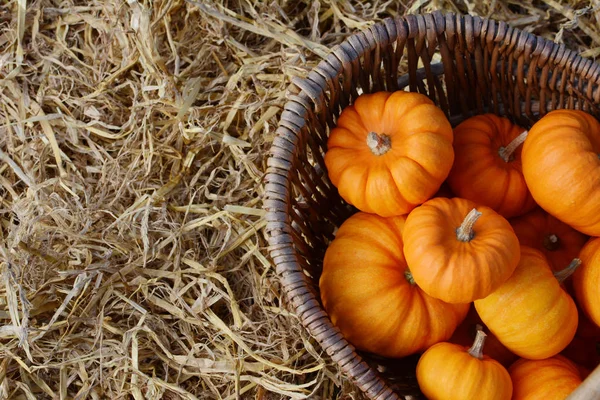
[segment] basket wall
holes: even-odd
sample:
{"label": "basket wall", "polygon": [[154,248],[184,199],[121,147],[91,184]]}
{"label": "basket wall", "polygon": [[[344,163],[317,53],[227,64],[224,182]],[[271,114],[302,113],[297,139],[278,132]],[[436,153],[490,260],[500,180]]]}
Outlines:
{"label": "basket wall", "polygon": [[[356,210],[344,202],[328,179],[323,159],[328,135],[341,111],[361,93],[406,90],[426,94],[444,111],[453,125],[472,115],[490,112],[507,117],[526,128],[550,110],[561,108],[582,109],[598,117],[600,96],[598,86],[600,65],[579,56],[565,47],[513,28],[504,23],[475,17],[450,14],[433,13],[390,18],[348,38],[303,79],[296,79],[290,87],[268,163],[264,206],[267,211],[269,250],[288,299],[304,325],[343,372],[371,399],[396,399],[419,393],[414,374],[416,357],[399,360],[384,360],[357,352],[332,324],[320,302],[318,284],[324,253],[338,226]],[[405,60],[409,71],[401,75],[400,60]]]}

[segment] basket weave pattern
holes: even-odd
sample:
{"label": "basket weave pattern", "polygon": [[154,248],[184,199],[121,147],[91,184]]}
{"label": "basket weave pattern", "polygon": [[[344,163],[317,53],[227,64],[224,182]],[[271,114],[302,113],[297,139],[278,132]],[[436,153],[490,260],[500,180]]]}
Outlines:
{"label": "basket weave pattern", "polygon": [[[490,112],[505,116],[527,129],[549,110],[562,108],[583,109],[598,118],[600,99],[600,66],[553,42],[511,27],[504,23],[472,16],[434,13],[390,18],[353,35],[335,49],[304,79],[295,79],[290,87],[268,163],[264,206],[267,211],[269,250],[287,297],[303,324],[342,371],[371,399],[398,399],[419,393],[414,376],[414,359],[385,361],[356,351],[331,322],[320,301],[318,284],[324,253],[338,226],[357,210],[344,202],[328,178],[323,158],[329,133],[341,111],[361,93],[406,90],[425,94],[443,110],[453,125],[472,115]],[[400,60],[407,60],[408,73],[399,75]]]}

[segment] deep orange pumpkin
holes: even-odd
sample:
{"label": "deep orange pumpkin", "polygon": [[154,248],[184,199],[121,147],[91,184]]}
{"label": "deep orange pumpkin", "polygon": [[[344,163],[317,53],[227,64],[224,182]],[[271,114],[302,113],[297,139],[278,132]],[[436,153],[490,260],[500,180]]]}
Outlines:
{"label": "deep orange pumpkin", "polygon": [[527,135],[527,131],[506,118],[491,114],[482,114],[467,119],[454,128],[454,143],[455,160],[447,180],[453,192],[459,197],[471,200],[478,204],[490,207],[506,218],[521,215],[533,209],[536,205],[528,189],[523,176],[521,166],[521,146]]}
{"label": "deep orange pumpkin", "polygon": [[508,369],[513,383],[513,400],[563,400],[580,385],[583,380],[577,365],[561,355],[556,356],[541,360],[534,360],[520,359],[516,362]]}
{"label": "deep orange pumpkin", "polygon": [[562,109],[552,111],[544,116],[532,126],[523,146],[522,155],[522,166],[525,179],[533,198],[545,210],[557,218],[583,233],[592,236],[600,236],[600,163],[600,123],[592,116],[584,111]]}
{"label": "deep orange pumpkin", "polygon": [[526,214],[509,220],[518,238],[521,245],[535,248],[543,252],[547,258],[553,271],[562,271],[572,260],[578,256],[581,249],[588,239],[588,235],[585,235],[559,220],[539,207]]}
{"label": "deep orange pumpkin", "polygon": [[326,250],[320,284],[322,302],[332,321],[349,341],[359,349],[388,357],[402,357],[425,350],[432,345],[449,338],[468,313],[469,304],[452,305],[426,295],[413,281],[402,251],[405,216],[384,218],[373,214],[358,212],[344,222],[340,227],[335,237]]}
{"label": "deep orange pumpkin", "polygon": [[581,259],[582,264],[575,272],[572,277],[573,288],[577,302],[580,308],[593,323],[600,327],[600,238],[595,237],[590,239],[581,250],[579,258]]}
{"label": "deep orange pumpkin", "polygon": [[404,233],[404,253],[415,281],[427,294],[450,303],[468,303],[486,296],[506,281],[512,274],[518,264],[520,255],[518,239],[508,221],[489,207],[479,206],[471,201],[456,197],[451,199],[439,197],[427,201],[408,215]]}
{"label": "deep orange pumpkin", "polygon": [[510,400],[513,391],[510,376],[507,371],[500,363],[486,355],[483,351],[486,334],[479,330],[472,346],[463,346],[446,342],[438,343],[432,346],[420,357],[416,370],[417,381],[422,392],[429,400],[451,400],[455,399],[468,400]]}
{"label": "deep orange pumpkin", "polygon": [[434,195],[448,175],[454,159],[452,128],[444,113],[425,95],[411,92],[398,91],[393,93],[383,92],[360,95],[354,103],[343,110],[337,121],[337,125],[330,133],[325,160],[331,182],[336,186],[342,198],[362,211],[385,216],[404,215]]}
{"label": "deep orange pumpkin", "polygon": [[526,246],[521,246],[520,262],[511,277],[495,291],[485,298],[474,302],[475,307],[483,322],[507,348],[520,357],[531,359],[542,359],[554,356],[563,350],[572,340],[578,327],[578,316],[575,302],[563,288],[553,273],[544,254],[540,251]]}
{"label": "deep orange pumpkin", "polygon": [[476,337],[478,330],[481,329],[487,334],[485,344],[483,348],[483,353],[495,360],[501,363],[504,367],[508,367],[519,358],[505,347],[489,330],[485,325],[477,313],[472,304],[465,319],[457,328],[448,342],[458,344],[464,346],[468,346],[472,344]]}

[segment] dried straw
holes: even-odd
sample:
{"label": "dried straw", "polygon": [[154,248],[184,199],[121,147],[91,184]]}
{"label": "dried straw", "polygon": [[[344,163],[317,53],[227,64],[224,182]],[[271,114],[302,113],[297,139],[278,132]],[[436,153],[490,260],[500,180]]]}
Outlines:
{"label": "dried straw", "polygon": [[353,32],[387,16],[438,9],[488,16],[564,43],[592,58],[600,54],[599,1],[479,1],[417,0],[404,5],[398,1],[267,0],[220,0],[92,1],[13,0],[0,4],[0,398],[29,399],[281,399],[362,399],[303,328],[287,304],[267,255],[261,201],[266,157],[285,98],[283,93],[293,77],[305,75],[332,47]]}

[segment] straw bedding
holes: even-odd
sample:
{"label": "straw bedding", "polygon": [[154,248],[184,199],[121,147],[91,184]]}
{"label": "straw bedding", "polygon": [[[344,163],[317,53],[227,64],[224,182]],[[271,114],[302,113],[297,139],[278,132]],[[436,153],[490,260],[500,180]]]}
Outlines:
{"label": "straw bedding", "polygon": [[290,312],[267,254],[261,199],[266,158],[285,99],[285,89],[294,76],[303,76],[335,45],[355,31],[387,16],[438,9],[491,17],[560,42],[593,58],[600,54],[600,1],[521,0],[517,1],[431,1],[261,0],[139,1],[9,0],[0,4],[0,398],[21,399],[358,399],[363,397],[349,384]]}

